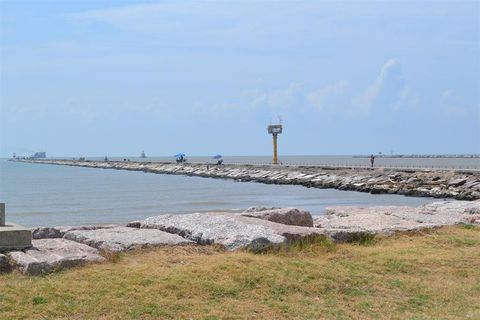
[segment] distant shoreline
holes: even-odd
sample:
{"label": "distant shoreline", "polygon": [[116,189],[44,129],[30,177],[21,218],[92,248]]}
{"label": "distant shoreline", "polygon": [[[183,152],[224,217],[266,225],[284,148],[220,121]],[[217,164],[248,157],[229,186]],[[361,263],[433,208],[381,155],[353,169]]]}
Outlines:
{"label": "distant shoreline", "polygon": [[[373,153],[374,156],[378,158],[480,158],[480,154],[440,154],[399,154]],[[284,154],[283,157],[326,157],[363,158],[370,157],[372,153],[368,154]],[[254,158],[272,157],[269,155],[227,155],[223,157]],[[62,159],[79,158],[75,156],[58,156],[48,157],[45,159]],[[169,155],[150,155],[145,158],[169,158]],[[136,158],[139,156],[133,155],[125,156],[117,155],[111,158],[121,158],[125,157],[130,158]],[[86,156],[87,159],[103,158],[103,156]],[[194,155],[195,158],[208,158],[208,155]],[[0,157],[0,159],[8,160],[13,158],[10,155],[5,157]],[[29,156],[19,155],[18,158],[21,159],[29,158]]]}
{"label": "distant shoreline", "polygon": [[[396,155],[380,154],[374,154],[375,157],[382,158],[480,158],[480,154],[408,154],[404,155],[400,154]],[[367,158],[371,157],[371,155],[353,155],[352,158]]]}

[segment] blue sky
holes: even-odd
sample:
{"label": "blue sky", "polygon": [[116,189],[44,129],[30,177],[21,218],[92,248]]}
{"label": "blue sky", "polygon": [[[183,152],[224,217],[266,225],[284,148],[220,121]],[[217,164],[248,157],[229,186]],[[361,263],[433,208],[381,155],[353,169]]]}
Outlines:
{"label": "blue sky", "polygon": [[53,156],[107,155],[128,156],[138,155],[143,148],[149,155],[171,155],[179,151],[192,155],[266,155],[271,153],[271,139],[266,132],[266,126],[281,116],[285,128],[279,142],[279,154],[367,154],[380,152],[411,153],[480,153],[480,10],[478,1],[331,2],[313,1],[217,1],[200,2],[166,1],[0,1],[0,57],[1,155],[26,154],[42,150]]}

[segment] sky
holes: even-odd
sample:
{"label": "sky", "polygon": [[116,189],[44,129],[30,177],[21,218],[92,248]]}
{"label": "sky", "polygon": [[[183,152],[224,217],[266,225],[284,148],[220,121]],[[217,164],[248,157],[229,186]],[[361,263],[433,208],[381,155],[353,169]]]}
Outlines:
{"label": "sky", "polygon": [[340,155],[382,153],[391,154],[480,153],[480,8],[479,1],[200,1],[66,1],[0,1],[0,156],[29,155],[36,151],[46,151],[48,156],[138,156],[143,149],[149,155],[163,156],[183,152],[189,155],[267,155],[271,153],[272,141],[266,130],[267,125],[282,121],[284,132],[279,138],[279,155]]}

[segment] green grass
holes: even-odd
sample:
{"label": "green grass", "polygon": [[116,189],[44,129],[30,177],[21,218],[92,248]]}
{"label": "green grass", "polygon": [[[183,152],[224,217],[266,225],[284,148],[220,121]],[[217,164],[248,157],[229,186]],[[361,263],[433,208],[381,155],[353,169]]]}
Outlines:
{"label": "green grass", "polygon": [[336,245],[324,237],[313,237],[285,246],[272,247],[267,252],[259,253],[245,251],[227,252],[216,246],[169,247],[143,250],[111,256],[108,262],[63,271],[40,277],[31,277],[15,272],[0,275],[0,319],[271,319],[480,319],[480,228],[459,226],[372,239],[360,239],[353,243]]}

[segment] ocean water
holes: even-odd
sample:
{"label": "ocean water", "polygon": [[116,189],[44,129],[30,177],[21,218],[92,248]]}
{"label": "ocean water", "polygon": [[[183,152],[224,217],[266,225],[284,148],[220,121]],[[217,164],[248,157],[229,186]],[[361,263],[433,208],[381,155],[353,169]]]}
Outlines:
{"label": "ocean water", "polygon": [[111,170],[14,162],[0,160],[0,202],[5,202],[7,209],[7,220],[27,226],[75,225],[101,223],[123,223],[159,214],[182,214],[195,212],[222,211],[238,212],[255,205],[300,207],[310,210],[313,215],[321,215],[326,207],[334,205],[403,205],[414,206],[438,200],[430,198],[419,198],[396,195],[373,195],[358,192],[308,188],[300,186],[271,185],[249,182],[237,182],[230,180],[155,174],[131,171]]}

